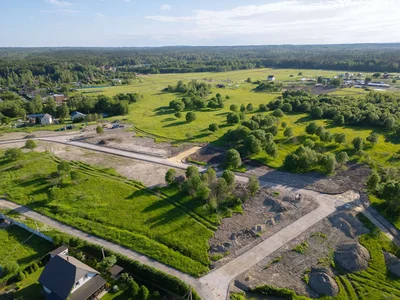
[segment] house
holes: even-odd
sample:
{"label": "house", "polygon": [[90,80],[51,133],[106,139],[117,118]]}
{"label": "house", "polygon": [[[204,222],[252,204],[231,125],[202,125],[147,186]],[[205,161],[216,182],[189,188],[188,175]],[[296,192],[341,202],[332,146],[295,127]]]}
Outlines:
{"label": "house", "polygon": [[43,286],[42,294],[45,296],[46,300],[51,300],[55,299],[60,300],[80,300],[95,299],[105,288],[106,280],[100,276],[98,271],[97,271],[71,256],[59,254],[50,259],[39,278],[39,283]]}
{"label": "house", "polygon": [[53,123],[53,117],[49,114],[45,113],[47,114],[44,114],[42,118],[40,120],[41,124],[44,125],[49,125]]}
{"label": "house", "polygon": [[61,104],[67,100],[67,97],[65,95],[61,94],[55,94],[54,93],[53,98],[57,105],[63,105]]}
{"label": "house", "polygon": [[116,265],[115,265],[109,269],[108,272],[110,273],[111,277],[112,278],[118,280],[121,275],[124,269],[123,267]]}
{"label": "house", "polygon": [[389,74],[385,72],[382,76],[382,79],[389,79],[390,78],[390,74]]}
{"label": "house", "polygon": [[27,115],[27,119],[29,123],[33,124],[37,123],[35,124],[48,125],[53,123],[53,121],[54,121],[52,116],[46,113],[47,114],[33,114]]}
{"label": "house", "polygon": [[267,78],[268,81],[275,81],[275,76],[273,75],[269,75]]}
{"label": "house", "polygon": [[49,253],[51,257],[52,258],[58,255],[68,255],[68,247],[64,245],[63,245],[58,248],[50,252]]}
{"label": "house", "polygon": [[85,119],[86,117],[86,115],[77,111],[76,111],[71,114],[70,115],[72,121],[74,121],[76,119]]}

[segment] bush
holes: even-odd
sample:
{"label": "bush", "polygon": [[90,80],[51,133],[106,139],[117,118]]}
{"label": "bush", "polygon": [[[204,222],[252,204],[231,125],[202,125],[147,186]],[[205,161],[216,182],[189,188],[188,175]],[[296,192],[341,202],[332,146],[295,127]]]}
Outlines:
{"label": "bush", "polygon": [[355,137],[357,138],[353,139],[352,143],[354,147],[355,150],[358,151],[363,150],[364,146],[364,139],[360,137]]}
{"label": "bush", "polygon": [[23,156],[23,154],[21,150],[17,148],[10,148],[5,151],[5,156],[8,160],[12,161],[16,161],[22,158]]}
{"label": "bush", "polygon": [[255,176],[251,176],[249,179],[248,187],[250,192],[250,195],[254,196],[260,188],[260,184],[258,178]]}
{"label": "bush", "polygon": [[228,150],[225,162],[228,169],[229,168],[236,169],[240,167],[242,163],[240,155],[238,151],[234,149],[229,149],[231,150]]}
{"label": "bush", "polygon": [[214,132],[218,131],[219,129],[219,128],[218,124],[214,123],[213,123],[209,125],[209,131]]}
{"label": "bush", "polygon": [[316,134],[318,127],[317,123],[313,122],[312,122],[306,126],[306,132],[311,135]]}
{"label": "bush", "polygon": [[282,110],[278,108],[279,109],[277,109],[273,112],[273,116],[278,117],[279,117],[279,118],[284,116],[284,114]]}
{"label": "bush", "polygon": [[166,172],[165,179],[166,183],[171,184],[173,184],[175,182],[176,178],[176,170],[174,169],[170,169]]}
{"label": "bush", "polygon": [[24,280],[26,276],[25,276],[24,272],[20,271],[19,271],[17,276],[17,280],[19,281],[23,281]]}
{"label": "bush", "polygon": [[186,121],[189,122],[194,122],[192,121],[196,120],[196,114],[193,112],[188,112],[186,115]]}
{"label": "bush", "polygon": [[174,115],[176,118],[181,118],[182,117],[182,113],[180,112],[175,112]]}
{"label": "bush", "polygon": [[29,139],[29,141],[28,139],[25,143],[25,148],[26,148],[32,151],[37,147],[37,145],[35,141]]}
{"label": "bush", "polygon": [[134,297],[136,297],[138,295],[139,291],[139,285],[132,279],[131,279],[128,284],[129,284],[129,288],[130,294]]}
{"label": "bush", "polygon": [[259,106],[259,110],[260,112],[264,112],[268,111],[268,109],[267,105],[263,104],[260,104]]}
{"label": "bush", "polygon": [[149,290],[143,285],[142,285],[139,290],[139,291],[138,295],[139,299],[143,300],[147,300],[149,297]]}
{"label": "bush", "polygon": [[236,124],[240,122],[240,115],[236,112],[232,112],[227,115],[227,123],[230,124]]}

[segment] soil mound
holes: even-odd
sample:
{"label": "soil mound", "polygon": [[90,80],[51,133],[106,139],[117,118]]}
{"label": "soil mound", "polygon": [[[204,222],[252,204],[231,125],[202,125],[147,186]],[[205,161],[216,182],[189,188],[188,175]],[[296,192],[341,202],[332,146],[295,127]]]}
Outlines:
{"label": "soil mound", "polygon": [[384,252],[384,255],[386,266],[389,272],[397,276],[398,277],[400,277],[400,259],[394,255],[390,253],[386,252]]}
{"label": "soil mound", "polygon": [[339,266],[345,270],[349,272],[354,272],[364,270],[368,267],[368,263],[370,259],[369,253],[367,249],[361,245],[356,243],[349,244],[344,244],[340,245],[338,249],[334,252],[335,259]]}
{"label": "soil mound", "polygon": [[329,218],[329,220],[331,223],[333,227],[337,228],[343,232],[347,237],[354,238],[357,236],[364,234],[369,232],[369,231],[357,217],[353,214],[349,212],[342,211],[336,213]]}
{"label": "soil mound", "polygon": [[309,277],[309,284],[312,289],[317,293],[322,296],[322,295],[329,296],[335,296],[338,294],[339,290],[337,284],[333,278],[333,277],[332,273],[327,270],[323,269],[313,269],[310,274]]}

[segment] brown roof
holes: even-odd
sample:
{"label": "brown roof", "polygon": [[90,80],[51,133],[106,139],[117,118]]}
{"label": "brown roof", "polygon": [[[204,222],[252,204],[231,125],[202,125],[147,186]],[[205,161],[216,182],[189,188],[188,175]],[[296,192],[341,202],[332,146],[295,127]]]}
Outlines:
{"label": "brown roof", "polygon": [[49,255],[55,256],[65,251],[66,250],[68,250],[68,247],[64,245],[63,245],[58,248],[48,253],[51,254]]}
{"label": "brown roof", "polygon": [[116,265],[115,265],[109,269],[109,273],[113,276],[120,274],[124,269],[123,267]]}

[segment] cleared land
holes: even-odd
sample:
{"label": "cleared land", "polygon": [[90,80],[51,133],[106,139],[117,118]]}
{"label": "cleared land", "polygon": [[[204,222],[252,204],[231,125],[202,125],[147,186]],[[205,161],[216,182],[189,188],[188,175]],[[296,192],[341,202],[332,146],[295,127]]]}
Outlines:
{"label": "cleared land", "polygon": [[56,172],[59,160],[51,155],[44,155],[33,152],[26,154],[24,158],[16,163],[11,163],[4,158],[0,159],[0,194],[7,194],[9,199],[19,204],[25,205],[41,213],[85,231],[126,246],[190,274],[197,275],[207,271],[209,262],[207,253],[208,247],[207,241],[212,235],[211,225],[186,207],[179,204],[176,199],[151,192],[138,182],[127,180],[111,170],[99,169],[80,163],[74,163],[72,170],[79,172],[79,180],[73,182],[69,179],[63,179],[61,184],[56,187],[51,183],[51,174]]}

